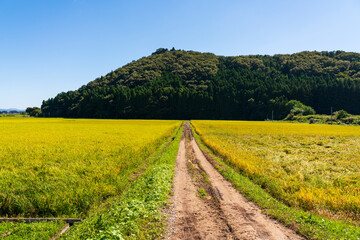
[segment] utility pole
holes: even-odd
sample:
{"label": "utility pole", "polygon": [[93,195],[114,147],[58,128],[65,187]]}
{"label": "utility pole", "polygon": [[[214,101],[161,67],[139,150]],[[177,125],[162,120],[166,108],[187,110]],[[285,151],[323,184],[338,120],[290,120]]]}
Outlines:
{"label": "utility pole", "polygon": [[272,122],[274,119],[274,113],[273,115],[274,111],[272,109]]}
{"label": "utility pole", "polygon": [[331,125],[333,121],[333,108],[331,106]]}

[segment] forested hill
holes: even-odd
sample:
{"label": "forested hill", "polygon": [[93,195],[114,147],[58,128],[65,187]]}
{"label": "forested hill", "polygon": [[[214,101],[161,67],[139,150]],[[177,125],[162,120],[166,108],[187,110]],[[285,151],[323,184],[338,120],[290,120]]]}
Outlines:
{"label": "forested hill", "polygon": [[289,112],[285,104],[290,100],[297,100],[314,108],[317,113],[329,113],[331,106],[336,110],[344,109],[353,114],[360,114],[360,54],[356,53],[339,51],[329,52],[304,52],[288,55],[260,55],[229,57],[217,56],[213,54],[190,51],[159,49],[151,55],[132,62],[91,82],[77,90],[59,94],[55,97],[44,101],[41,108],[43,116],[48,117],[95,118],[135,118],[176,119],[237,119],[262,120],[270,116],[273,110],[275,119],[281,119]]}

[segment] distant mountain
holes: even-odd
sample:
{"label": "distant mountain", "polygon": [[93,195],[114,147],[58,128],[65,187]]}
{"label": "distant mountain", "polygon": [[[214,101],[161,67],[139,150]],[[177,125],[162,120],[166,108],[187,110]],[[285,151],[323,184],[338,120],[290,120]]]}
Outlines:
{"label": "distant mountain", "polygon": [[172,119],[235,119],[262,120],[273,115],[276,120],[285,117],[289,110],[286,105],[292,98],[312,107],[319,113],[329,113],[332,106],[334,110],[344,109],[353,114],[360,114],[360,53],[339,51],[325,52],[305,52],[272,56],[266,55],[258,55],[227,57],[192,51],[169,50],[161,48],[151,55],[130,63],[88,83],[75,91],[64,92],[42,103],[42,112],[45,117],[100,118],[143,118]]}
{"label": "distant mountain", "polygon": [[0,109],[0,112],[8,112],[13,111],[24,112],[25,110],[18,109],[14,108],[10,108],[8,109]]}

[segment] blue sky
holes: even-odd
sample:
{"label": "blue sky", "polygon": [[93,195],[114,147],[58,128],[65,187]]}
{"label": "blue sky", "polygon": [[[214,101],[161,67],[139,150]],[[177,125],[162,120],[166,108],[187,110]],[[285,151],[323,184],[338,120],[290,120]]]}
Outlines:
{"label": "blue sky", "polygon": [[292,53],[307,50],[340,50],[360,52],[360,1],[285,0],[281,1],[271,0],[237,0],[184,0],[180,1],[170,0],[134,0],[130,1],[110,0],[0,0],[0,108],[14,107],[23,109],[29,106],[40,106],[43,100],[54,96],[59,92],[77,89],[92,80],[131,61],[150,54],[160,47],[193,50],[228,56],[254,54]]}

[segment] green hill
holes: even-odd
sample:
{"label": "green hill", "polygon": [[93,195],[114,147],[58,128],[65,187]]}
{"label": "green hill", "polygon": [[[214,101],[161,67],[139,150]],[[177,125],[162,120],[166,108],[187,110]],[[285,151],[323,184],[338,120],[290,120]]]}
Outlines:
{"label": "green hill", "polygon": [[285,117],[289,110],[286,105],[291,100],[295,99],[315,109],[317,113],[329,113],[331,105],[335,110],[344,109],[353,114],[360,114],[360,108],[358,104],[360,97],[360,54],[356,53],[339,51],[329,52],[304,52],[288,55],[258,55],[229,57],[217,56],[213,54],[190,51],[159,49],[151,55],[132,62],[91,82],[75,91],[60,94],[43,102],[42,111],[44,117],[129,118],[191,119],[256,119],[261,120],[271,116],[273,110],[275,119],[279,119]]}

